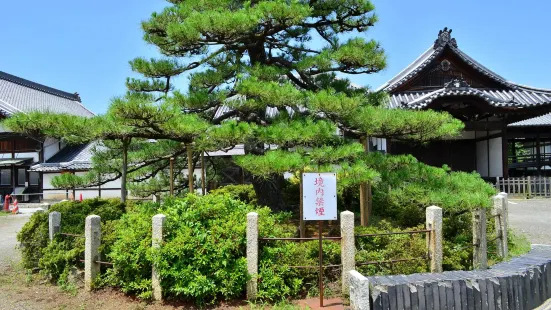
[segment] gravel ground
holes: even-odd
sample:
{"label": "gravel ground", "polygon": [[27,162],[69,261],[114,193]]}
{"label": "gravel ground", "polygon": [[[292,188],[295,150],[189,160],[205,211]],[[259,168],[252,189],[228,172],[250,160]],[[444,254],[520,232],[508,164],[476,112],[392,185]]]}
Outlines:
{"label": "gravel ground", "polygon": [[17,244],[16,237],[17,233],[27,221],[30,217],[30,214],[20,214],[18,215],[14,215],[0,216],[0,273],[4,270],[13,262],[19,261],[20,256],[19,252],[16,247],[18,243]]}
{"label": "gravel ground", "polygon": [[525,234],[532,244],[544,244],[551,245],[551,199],[530,199],[528,200],[509,200],[509,223],[511,227]]}

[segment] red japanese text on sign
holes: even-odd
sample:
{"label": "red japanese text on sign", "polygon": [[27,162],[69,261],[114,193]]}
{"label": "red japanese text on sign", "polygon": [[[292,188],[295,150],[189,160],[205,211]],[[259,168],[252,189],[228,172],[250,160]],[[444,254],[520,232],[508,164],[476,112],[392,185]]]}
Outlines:
{"label": "red japanese text on sign", "polygon": [[303,173],[303,203],[304,207],[303,212],[305,220],[333,220],[337,219],[336,208],[336,175],[333,173]]}

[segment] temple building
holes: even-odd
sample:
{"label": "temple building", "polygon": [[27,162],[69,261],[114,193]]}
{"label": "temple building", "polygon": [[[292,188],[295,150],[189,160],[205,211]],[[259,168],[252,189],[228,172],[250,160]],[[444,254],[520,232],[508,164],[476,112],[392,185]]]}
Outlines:
{"label": "temple building", "polygon": [[393,154],[412,154],[421,161],[431,165],[440,166],[445,164],[458,171],[477,171],[484,179],[523,175],[541,175],[551,172],[551,115],[545,115],[551,111],[551,90],[534,88],[512,82],[492,71],[472,58],[460,49],[451,29],[444,28],[439,33],[435,42],[411,64],[378,89],[389,93],[390,97],[389,108],[446,111],[465,123],[465,128],[460,137],[450,140],[433,142],[426,145],[417,145],[395,141],[386,141],[386,151]]}
{"label": "temple building", "polygon": [[[50,181],[54,176],[66,173],[84,174],[90,167],[92,153],[89,145],[69,146],[58,140],[50,137],[39,139],[11,132],[5,128],[0,128],[0,193],[3,198],[7,194],[15,195],[20,202],[37,201],[45,199],[60,200],[66,198],[68,193],[63,190],[54,189]],[[60,113],[90,117],[95,115],[84,106],[78,93],[69,93],[40,84],[0,71],[0,119],[4,119],[17,112],[29,113],[34,111]],[[120,197],[120,182],[116,181],[112,184],[106,184],[102,197]],[[96,188],[76,190],[73,194],[79,196],[81,192],[85,198],[101,195]]]}

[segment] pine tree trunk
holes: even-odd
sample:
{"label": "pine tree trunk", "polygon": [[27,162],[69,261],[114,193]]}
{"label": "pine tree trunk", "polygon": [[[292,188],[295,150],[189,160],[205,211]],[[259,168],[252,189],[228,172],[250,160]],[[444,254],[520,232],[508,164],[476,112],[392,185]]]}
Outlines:
{"label": "pine tree trunk", "polygon": [[[257,199],[259,205],[268,207],[274,211],[288,211],[284,200],[282,191],[285,180],[283,176],[273,175],[266,178],[257,177],[253,176],[252,183]],[[263,155],[265,154],[266,150],[263,143],[245,143],[244,148],[246,154]]]}
{"label": "pine tree trunk", "polygon": [[121,176],[121,202],[125,203],[127,199],[127,181],[128,159],[128,149],[129,141],[125,140],[123,140],[123,148],[122,146],[123,158]]}
{"label": "pine tree trunk", "polygon": [[272,210],[276,212],[283,211],[288,211],[285,203],[283,197],[282,189],[285,181],[283,176],[273,176],[268,178],[263,178],[253,177],[252,184],[256,194],[258,203],[259,205],[268,207]]}

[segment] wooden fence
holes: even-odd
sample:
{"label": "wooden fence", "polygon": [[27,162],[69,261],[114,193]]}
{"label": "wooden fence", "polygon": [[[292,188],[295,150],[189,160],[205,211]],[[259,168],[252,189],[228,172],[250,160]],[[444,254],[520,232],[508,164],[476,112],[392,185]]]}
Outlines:
{"label": "wooden fence", "polygon": [[551,177],[546,177],[529,176],[525,177],[517,177],[505,178],[497,177],[495,185],[499,192],[505,192],[513,196],[520,196],[528,198],[535,197],[551,197]]}

